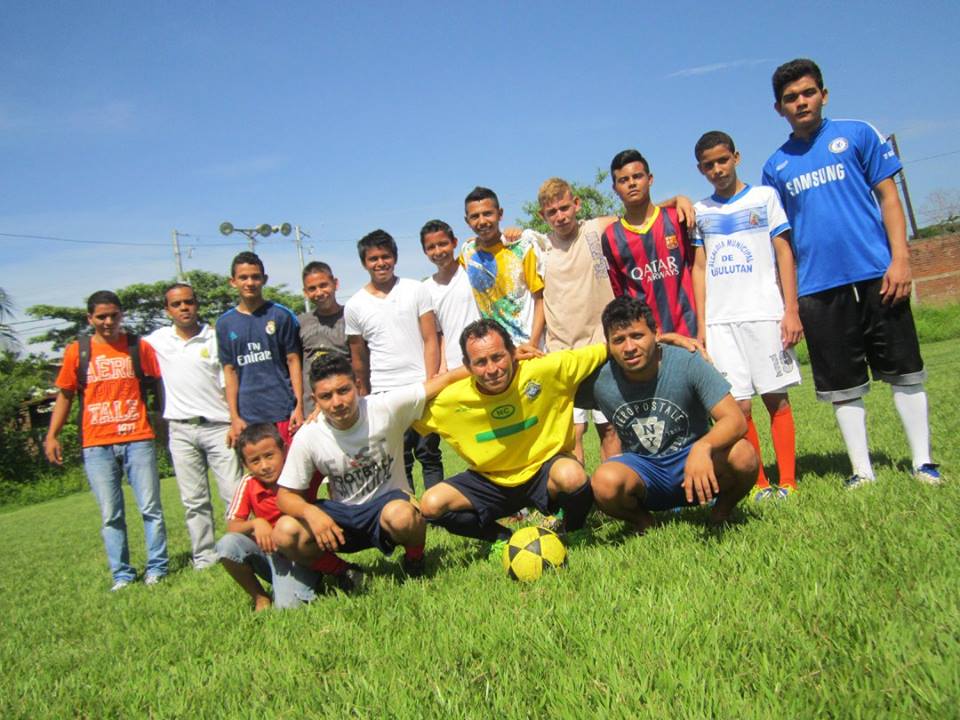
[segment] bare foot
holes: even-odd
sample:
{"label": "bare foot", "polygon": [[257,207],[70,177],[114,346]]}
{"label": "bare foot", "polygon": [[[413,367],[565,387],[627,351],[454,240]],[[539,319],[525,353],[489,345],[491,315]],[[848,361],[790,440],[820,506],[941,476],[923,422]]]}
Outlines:
{"label": "bare foot", "polygon": [[265,595],[261,595],[256,597],[254,601],[254,612],[259,612],[270,609],[272,606],[272,600],[269,596]]}

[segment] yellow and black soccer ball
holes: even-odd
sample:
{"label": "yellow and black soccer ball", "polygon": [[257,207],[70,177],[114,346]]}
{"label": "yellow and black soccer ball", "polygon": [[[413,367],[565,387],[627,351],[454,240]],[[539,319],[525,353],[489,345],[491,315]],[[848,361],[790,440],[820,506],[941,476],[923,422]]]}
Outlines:
{"label": "yellow and black soccer ball", "polygon": [[557,534],[547,528],[531,526],[519,529],[512,535],[503,552],[503,566],[510,578],[526,582],[537,580],[547,570],[563,566],[566,562],[567,555],[565,546]]}

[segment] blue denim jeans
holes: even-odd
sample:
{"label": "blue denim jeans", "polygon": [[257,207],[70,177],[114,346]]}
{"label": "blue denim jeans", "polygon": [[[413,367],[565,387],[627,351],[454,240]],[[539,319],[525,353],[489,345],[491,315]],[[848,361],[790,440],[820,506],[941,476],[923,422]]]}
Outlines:
{"label": "blue denim jeans", "polygon": [[113,580],[135,580],[136,572],[130,564],[126,527],[122,479],[124,472],[132,489],[143,520],[147,554],[145,575],[165,576],[168,571],[168,560],[165,528],[160,499],[159,482],[153,440],[83,448],[84,465],[88,481],[100,507],[102,522],[101,531]]}
{"label": "blue denim jeans", "polygon": [[216,550],[220,559],[227,559],[239,564],[248,563],[259,577],[272,585],[274,606],[278,609],[292,609],[313,601],[317,597],[314,589],[320,576],[316,571],[290,561],[280,553],[265,553],[251,537],[238,533],[227,533],[216,543]]}

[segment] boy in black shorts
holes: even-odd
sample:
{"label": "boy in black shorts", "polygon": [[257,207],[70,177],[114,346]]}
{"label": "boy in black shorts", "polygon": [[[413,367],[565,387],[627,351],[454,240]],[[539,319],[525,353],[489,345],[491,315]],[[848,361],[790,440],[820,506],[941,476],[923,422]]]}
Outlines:
{"label": "boy in black shorts", "polygon": [[914,478],[930,484],[941,484],[940,472],[931,460],[926,395],[923,385],[926,376],[909,304],[911,277],[904,214],[893,177],[902,167],[890,144],[869,123],[853,120],[830,120],[821,114],[828,98],[820,69],[812,60],[798,59],[780,66],[772,76],[776,111],[790,123],[793,133],[764,165],[762,183],[776,188],[792,227],[798,274],[799,313],[808,344],[818,399],[831,402],[854,470],[846,486],[852,488],[875,479],[869,456],[863,396],[869,389],[868,366],[874,378],[890,383],[912,452]]}

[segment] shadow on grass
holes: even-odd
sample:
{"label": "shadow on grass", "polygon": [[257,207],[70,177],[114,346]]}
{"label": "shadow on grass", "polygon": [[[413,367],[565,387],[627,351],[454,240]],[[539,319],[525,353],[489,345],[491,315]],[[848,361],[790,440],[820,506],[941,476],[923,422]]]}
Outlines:
{"label": "shadow on grass", "polygon": [[[802,482],[808,475],[824,476],[829,475],[838,475],[846,479],[851,473],[850,461],[846,453],[840,452],[830,452],[828,453],[806,453],[797,457],[796,461],[798,481]],[[895,462],[888,454],[882,451],[871,451],[870,455],[874,468],[883,467],[898,470],[911,471],[909,462],[903,460]]]}
{"label": "shadow on grass", "polygon": [[169,574],[181,572],[187,569],[192,569],[192,554],[189,552],[180,552],[169,557]]}

